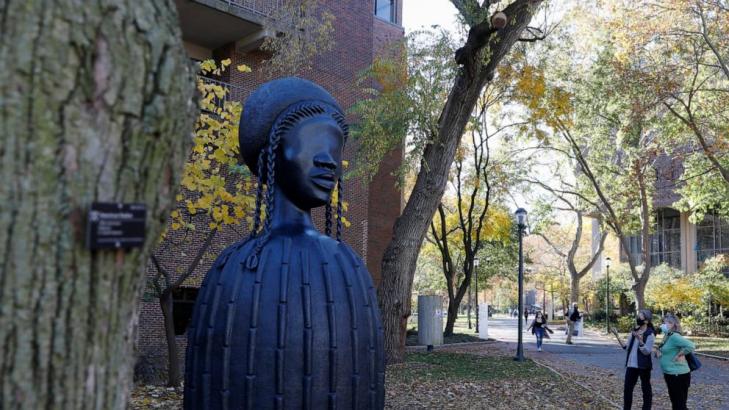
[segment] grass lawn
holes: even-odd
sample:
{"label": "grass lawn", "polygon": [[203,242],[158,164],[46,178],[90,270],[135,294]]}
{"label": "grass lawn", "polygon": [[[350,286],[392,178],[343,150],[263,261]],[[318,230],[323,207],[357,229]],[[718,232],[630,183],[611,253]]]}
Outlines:
{"label": "grass lawn", "polygon": [[590,392],[564,379],[529,360],[521,363],[513,361],[512,357],[497,355],[489,356],[464,353],[439,351],[430,353],[409,353],[405,363],[388,366],[386,381],[387,398],[386,409],[440,409],[445,408],[468,409],[519,409],[523,408],[572,409],[600,409],[611,407]]}
{"label": "grass lawn", "polygon": [[689,339],[695,343],[697,347],[698,352],[710,354],[729,358],[729,338],[696,337],[689,336]]}
{"label": "grass lawn", "polygon": [[[461,315],[456,321],[454,325],[454,334],[450,336],[444,337],[444,344],[472,342],[484,341],[478,338],[475,325],[475,316],[472,316],[471,323],[472,327],[468,329],[468,321],[466,315]],[[408,323],[408,332],[406,340],[406,346],[418,346],[417,321],[414,323]],[[445,319],[444,317],[443,322],[445,328]]]}
{"label": "grass lawn", "polygon": [[[695,344],[698,352],[729,358],[729,338],[709,337],[701,337],[688,335],[687,338]],[[623,341],[627,340],[628,333],[622,333],[621,331],[620,335]],[[656,341],[657,342],[661,342],[664,336],[658,335]],[[593,330],[604,332],[604,328],[602,329],[596,327],[592,327]]]}

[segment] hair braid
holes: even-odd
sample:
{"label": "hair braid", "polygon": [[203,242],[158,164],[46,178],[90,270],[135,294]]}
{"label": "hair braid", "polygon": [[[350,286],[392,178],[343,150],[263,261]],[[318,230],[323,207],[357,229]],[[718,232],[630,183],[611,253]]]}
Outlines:
{"label": "hair braid", "polygon": [[[275,170],[276,152],[280,141],[280,137],[285,130],[277,127],[270,133],[269,142],[266,148],[266,186],[267,186],[265,198],[266,204],[266,215],[261,232],[258,238],[253,252],[249,257],[246,263],[247,267],[252,270],[257,267],[260,254],[262,249],[270,238],[270,228],[273,214],[275,207]],[[263,167],[259,165],[259,170]]]}
{"label": "hair braid", "polygon": [[341,242],[342,230],[342,224],[343,202],[343,179],[341,176],[338,178],[337,189],[337,218],[336,237],[337,242]]}
{"label": "hair braid", "polygon": [[263,197],[263,164],[265,156],[265,149],[262,149],[259,154],[258,159],[258,173],[257,171],[258,178],[256,194],[255,210],[254,215],[254,225],[252,230],[250,234],[250,239],[257,235],[260,228],[261,218],[261,208]]}
{"label": "hair braid", "polygon": [[[291,107],[288,112],[282,115],[271,129],[267,146],[259,152],[258,163],[258,181],[254,227],[250,238],[256,238],[256,244],[252,254],[246,259],[246,267],[251,270],[256,269],[259,262],[259,257],[263,248],[269,239],[273,213],[275,208],[275,171],[276,153],[282,136],[292,128],[301,119],[318,115],[329,114],[341,128],[346,142],[349,135],[349,129],[344,116],[336,109],[325,104],[307,101]],[[341,241],[342,225],[342,181],[340,176],[338,183],[337,223],[336,234],[337,241]],[[326,233],[329,237],[332,232],[332,205],[330,200],[326,206]],[[262,173],[266,170],[265,181],[266,188],[265,193],[266,217],[262,221],[261,214],[261,207],[264,200],[263,185],[264,178]]]}
{"label": "hair braid", "polygon": [[330,199],[325,206],[325,233],[327,236],[331,236],[332,230],[332,208],[331,201]]}

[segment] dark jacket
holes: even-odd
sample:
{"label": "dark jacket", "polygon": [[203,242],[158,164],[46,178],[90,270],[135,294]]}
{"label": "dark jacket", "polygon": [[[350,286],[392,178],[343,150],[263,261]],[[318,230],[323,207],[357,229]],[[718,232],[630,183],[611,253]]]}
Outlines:
{"label": "dark jacket", "polygon": [[[643,354],[638,348],[637,359],[638,368],[652,370],[652,359],[650,354]],[[624,347],[626,354],[625,365],[627,368],[631,350],[635,342],[637,344],[637,339],[631,336],[628,346]],[[643,340],[647,340],[650,335],[655,335],[654,329],[649,326],[643,334]]]}
{"label": "dark jacket", "polygon": [[578,321],[581,316],[581,315],[578,309],[576,308],[575,307],[569,317],[569,320],[574,322]]}

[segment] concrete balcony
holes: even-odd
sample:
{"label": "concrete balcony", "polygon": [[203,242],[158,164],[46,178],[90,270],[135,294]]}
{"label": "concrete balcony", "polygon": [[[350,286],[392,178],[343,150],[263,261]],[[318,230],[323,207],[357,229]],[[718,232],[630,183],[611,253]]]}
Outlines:
{"label": "concrete balcony", "polygon": [[184,40],[202,47],[213,50],[229,43],[236,43],[237,49],[247,51],[257,47],[267,35],[264,31],[264,22],[277,9],[283,5],[283,0],[175,0],[178,10]]}

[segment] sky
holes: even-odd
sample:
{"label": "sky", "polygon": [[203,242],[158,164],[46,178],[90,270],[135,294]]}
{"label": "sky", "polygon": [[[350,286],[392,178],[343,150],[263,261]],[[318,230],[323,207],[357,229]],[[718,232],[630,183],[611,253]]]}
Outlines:
{"label": "sky", "polygon": [[449,0],[404,0],[403,7],[403,25],[407,33],[424,28],[429,28],[433,25],[438,25],[451,31],[458,32],[458,22],[456,16],[456,9]]}
{"label": "sky", "polygon": [[[457,18],[457,11],[450,0],[403,0],[403,27],[405,28],[406,34],[421,29],[430,29],[432,25],[437,25],[454,33],[460,32],[460,24]],[[508,206],[513,210],[519,207],[531,208],[532,199],[518,192],[512,192]],[[540,171],[540,179],[548,180],[552,177],[548,175],[542,175]],[[492,149],[499,145],[498,140]]]}

